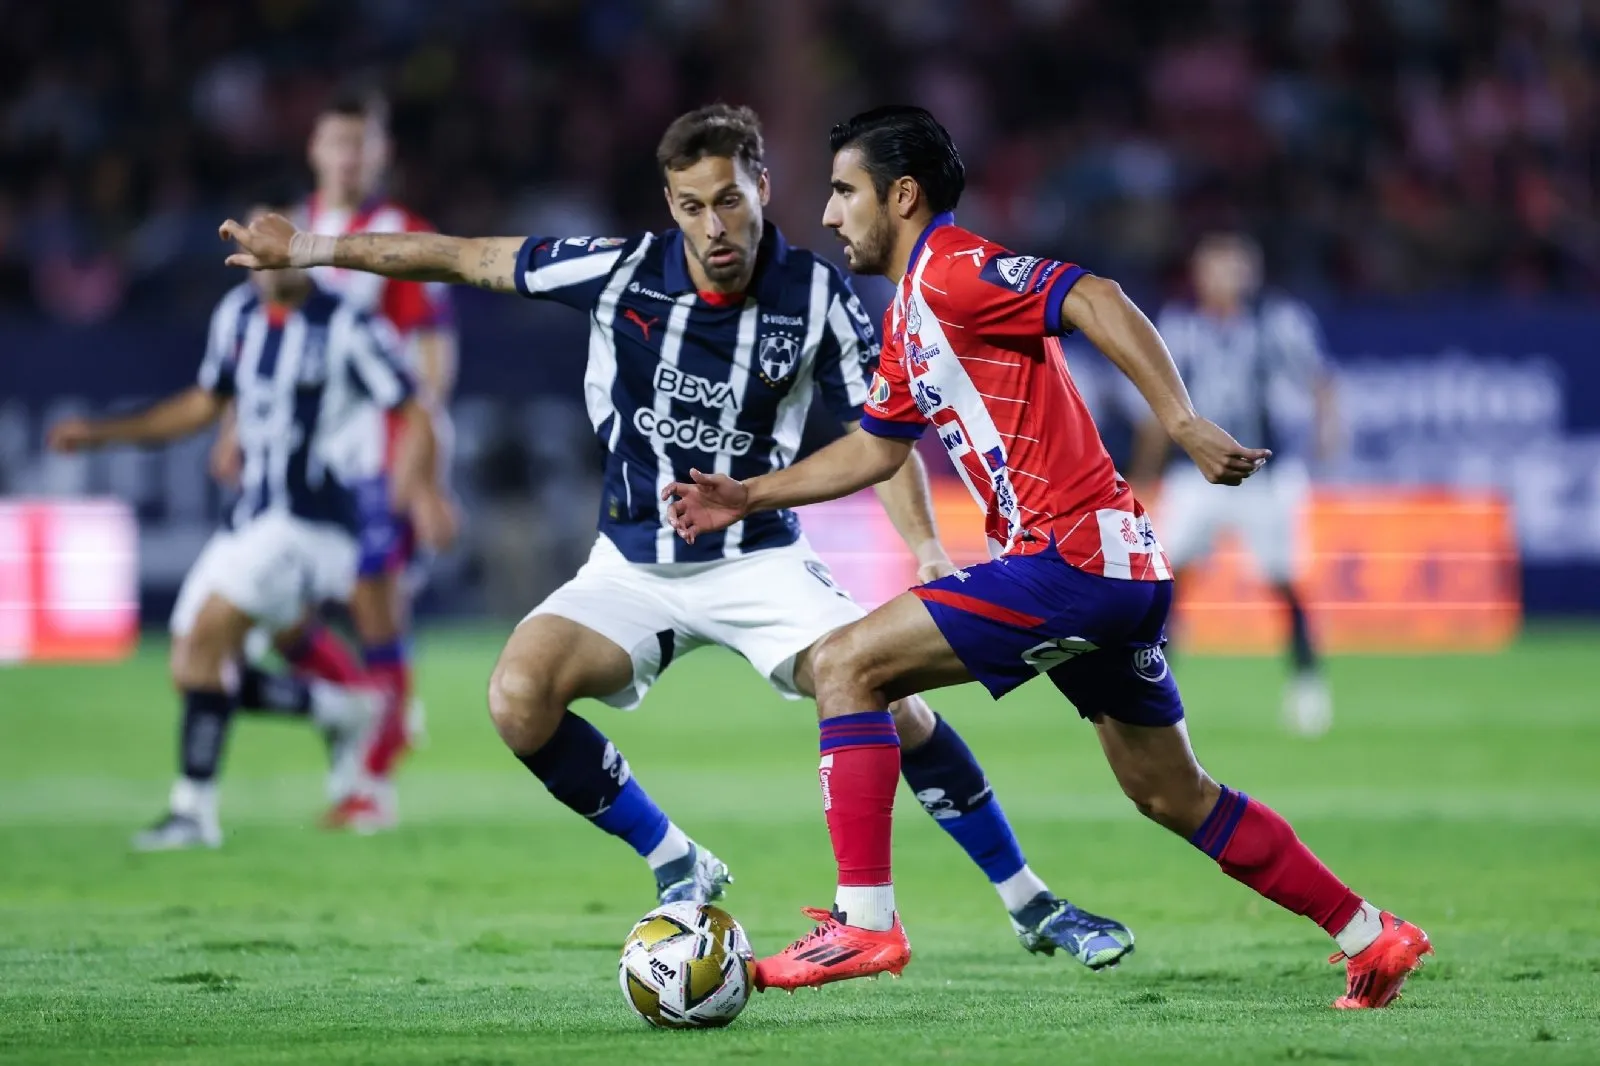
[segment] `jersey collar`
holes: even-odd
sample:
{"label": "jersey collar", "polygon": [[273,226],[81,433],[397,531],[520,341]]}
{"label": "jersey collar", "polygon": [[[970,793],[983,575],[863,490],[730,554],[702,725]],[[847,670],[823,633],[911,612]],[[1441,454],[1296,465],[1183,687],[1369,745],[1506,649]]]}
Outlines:
{"label": "jersey collar", "polygon": [[935,230],[941,227],[955,224],[955,212],[942,212],[932,218],[919,236],[911,252],[906,269],[907,276],[913,271],[929,238]]}
{"label": "jersey collar", "polygon": [[[751,285],[751,293],[759,303],[770,305],[780,301],[782,293],[782,268],[787,260],[790,247],[778,227],[771,223],[766,223],[757,248],[756,263]],[[663,271],[666,292],[676,297],[696,289],[687,267],[687,251],[684,234],[678,229],[671,229],[663,235],[664,252]]]}

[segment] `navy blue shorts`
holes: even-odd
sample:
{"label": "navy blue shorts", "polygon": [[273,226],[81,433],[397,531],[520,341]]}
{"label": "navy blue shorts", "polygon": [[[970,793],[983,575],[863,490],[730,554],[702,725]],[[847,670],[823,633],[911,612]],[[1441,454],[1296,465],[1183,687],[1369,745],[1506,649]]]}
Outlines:
{"label": "navy blue shorts", "polygon": [[408,570],[416,554],[416,542],[408,517],[394,512],[391,505],[388,476],[381,476],[358,481],[352,486],[356,499],[359,524],[359,553],[358,575],[364,578]]}
{"label": "navy blue shorts", "polygon": [[1173,594],[1172,583],[1123,580],[1087,573],[1066,562],[1052,546],[1033,555],[1008,557],[968,567],[911,591],[922,599],[939,629],[965,667],[997,699],[1039,674],[1046,674],[1085,719],[1108,717],[1130,724],[1152,726],[1172,725],[1184,718],[1181,698],[1162,651]]}

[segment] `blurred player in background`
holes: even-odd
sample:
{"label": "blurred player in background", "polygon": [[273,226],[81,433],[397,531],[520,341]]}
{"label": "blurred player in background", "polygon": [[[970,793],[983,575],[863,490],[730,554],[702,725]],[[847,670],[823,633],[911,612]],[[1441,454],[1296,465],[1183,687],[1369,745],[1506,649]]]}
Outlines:
{"label": "blurred player in background", "polygon": [[[284,636],[303,624],[317,602],[349,598],[357,573],[361,522],[354,487],[342,480],[335,461],[336,441],[373,404],[405,424],[405,444],[395,470],[408,491],[437,491],[433,424],[400,363],[398,338],[383,319],[318,287],[305,270],[258,275],[227,293],[214,312],[197,384],[137,415],[94,420],[72,419],[53,426],[48,443],[61,452],[118,444],[155,444],[186,437],[218,421],[230,400],[235,406],[241,497],[188,573],[172,614],[172,676],[184,703],[179,772],[165,817],[133,843],[145,851],[221,844],[215,778],[238,694],[238,664],[246,637],[254,626]],[[366,729],[377,711],[361,693],[318,682],[299,711],[343,746]],[[273,197],[251,217],[285,209],[282,197]]]}
{"label": "blurred player in background", "polygon": [[[738,651],[787,698],[813,695],[812,647],[827,633],[864,615],[805,541],[793,513],[765,514],[691,547],[665,526],[660,489],[697,466],[749,476],[793,463],[813,395],[855,436],[877,350],[870,321],[838,268],[787,241],[763,216],[770,189],[759,123],[753,111],[718,105],[682,116],[667,129],[656,155],[675,229],[625,238],[502,238],[467,240],[425,234],[316,237],[279,218],[223,227],[242,247],[228,262],[256,269],[330,264],[402,278],[444,280],[563,303],[591,316],[585,395],[594,428],[608,448],[599,538],[586,565],[524,620],[507,643],[490,685],[490,711],[504,742],[559,801],[634,847],[653,869],[661,901],[716,898],[730,879],[725,864],[688,838],[649,797],[614,744],[568,706],[584,696],[631,709],[677,656],[712,643]],[[1034,953],[1064,950],[1093,969],[1113,964],[1134,947],[1128,928],[1057,898],[1030,868],[984,773],[961,737],[918,697],[896,704],[906,780],[926,809],[994,884],[1022,944]],[[954,570],[937,537],[920,459],[906,455],[879,492],[890,517],[919,562],[919,580]],[[867,729],[897,744],[894,724]]]}
{"label": "blurred player in background", "polygon": [[1077,328],[1135,383],[1165,428],[1210,482],[1236,485],[1256,472],[1271,452],[1246,447],[1195,411],[1158,333],[1115,283],[1055,259],[1016,254],[956,225],[953,213],[965,184],[964,168],[947,131],[922,108],[888,107],[856,116],[832,130],[833,190],[822,221],[841,236],[853,271],[888,276],[898,289],[884,322],[886,342],[861,429],[797,464],[740,482],[722,471],[664,486],[669,519],[691,545],[764,511],[841,497],[893,475],[930,424],[982,510],[993,558],[913,589],[826,638],[813,655],[822,749],[820,780],[839,876],[833,910],[807,909],[818,928],[757,967],[759,985],[792,989],[904,969],[911,950],[895,909],[891,867],[892,808],[900,757],[888,704],[916,692],[977,679],[997,698],[1044,673],[1094,727],[1119,785],[1142,813],[1193,843],[1228,874],[1288,910],[1310,917],[1335,938],[1349,971],[1341,1008],[1384,1007],[1430,947],[1422,930],[1370,905],[1339,881],[1265,803],[1213,782],[1190,750],[1179,691],[1161,652],[1173,583],[1164,553],[1138,500],[1119,476],[1068,373],[1058,337]]}
{"label": "blurred player in background", "polygon": [[[1180,576],[1208,553],[1218,532],[1232,528],[1287,607],[1291,621],[1293,674],[1284,699],[1285,724],[1306,735],[1320,735],[1331,725],[1332,705],[1303,604],[1296,591],[1295,540],[1297,516],[1310,481],[1292,436],[1307,407],[1313,412],[1313,436],[1318,458],[1328,457],[1334,432],[1333,390],[1317,322],[1303,303],[1261,291],[1262,267],[1260,247],[1247,235],[1217,232],[1200,241],[1193,256],[1194,303],[1171,303],[1160,312],[1156,324],[1197,406],[1239,438],[1260,441],[1275,452],[1272,464],[1234,491],[1219,490],[1181,453],[1171,462],[1160,490],[1159,515],[1174,572]],[[1153,484],[1172,453],[1170,440],[1157,419],[1147,418],[1139,428],[1134,466],[1134,484]]]}
{"label": "blurred player in background", "polygon": [[[362,664],[358,665],[338,638],[324,626],[312,625],[292,643],[280,642],[279,649],[298,673],[345,683],[362,682],[382,693],[386,708],[354,776],[331,782],[334,804],[325,821],[331,826],[370,831],[391,827],[398,816],[391,773],[411,741],[413,699],[408,636],[412,582],[419,578],[417,523],[441,532],[441,541],[424,546],[442,549],[453,534],[454,520],[447,497],[425,492],[408,497],[391,475],[405,424],[373,405],[354,418],[335,447],[342,472],[357,494],[362,516],[360,578],[348,603],[362,645]],[[430,226],[380,192],[391,153],[385,101],[375,93],[350,88],[333,97],[317,118],[307,149],[316,187],[304,211],[308,231],[327,234],[432,231]],[[326,267],[311,271],[319,286],[387,319],[401,335],[404,362],[417,382],[417,400],[432,416],[440,450],[441,479],[448,467],[448,406],[455,381],[457,345],[447,287]],[[272,677],[253,666],[246,669],[242,690],[270,706],[297,706],[307,700],[306,686],[292,678]],[[224,435],[218,442],[214,464],[225,476],[236,449]]]}

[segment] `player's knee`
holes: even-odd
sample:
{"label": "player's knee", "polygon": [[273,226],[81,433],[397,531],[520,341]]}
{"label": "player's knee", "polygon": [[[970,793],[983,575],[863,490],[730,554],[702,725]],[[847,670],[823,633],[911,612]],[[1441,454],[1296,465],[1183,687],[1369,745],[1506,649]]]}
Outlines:
{"label": "player's knee", "polygon": [[558,694],[554,670],[524,659],[506,658],[499,663],[491,676],[488,695],[489,713],[497,731],[508,747],[519,753],[528,754],[542,746],[558,722],[566,702]]}
{"label": "player's knee", "polygon": [[883,664],[875,661],[866,641],[858,634],[858,625],[847,625],[827,635],[813,648],[811,660],[812,671],[819,693],[842,685],[876,691],[889,679],[882,670]]}
{"label": "player's knee", "polygon": [[169,663],[173,682],[178,689],[213,689],[221,683],[227,651],[222,642],[202,627],[198,627],[174,641]]}
{"label": "player's knee", "polygon": [[1203,770],[1195,767],[1192,772],[1154,776],[1131,775],[1118,779],[1124,793],[1144,816],[1181,835],[1190,835],[1203,821],[1209,810],[1206,800],[1206,787],[1210,782]]}

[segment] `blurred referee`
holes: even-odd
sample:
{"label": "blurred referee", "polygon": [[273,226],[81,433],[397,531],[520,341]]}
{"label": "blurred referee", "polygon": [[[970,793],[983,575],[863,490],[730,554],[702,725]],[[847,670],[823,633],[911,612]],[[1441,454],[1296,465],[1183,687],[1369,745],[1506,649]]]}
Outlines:
{"label": "blurred referee", "polygon": [[1309,412],[1319,458],[1330,452],[1334,425],[1333,396],[1319,325],[1302,303],[1261,289],[1261,251],[1252,239],[1239,233],[1214,233],[1200,240],[1192,259],[1194,303],[1169,303],[1156,320],[1197,408],[1239,439],[1257,441],[1275,453],[1268,466],[1237,489],[1210,485],[1186,457],[1174,456],[1168,438],[1153,419],[1139,426],[1133,469],[1135,483],[1149,484],[1165,470],[1157,515],[1161,538],[1177,576],[1203,558],[1222,529],[1233,529],[1288,608],[1291,617],[1293,674],[1285,693],[1283,716],[1292,730],[1318,736],[1331,726],[1331,700],[1301,599],[1296,591],[1294,541],[1297,512],[1309,482],[1303,448],[1294,446]]}

